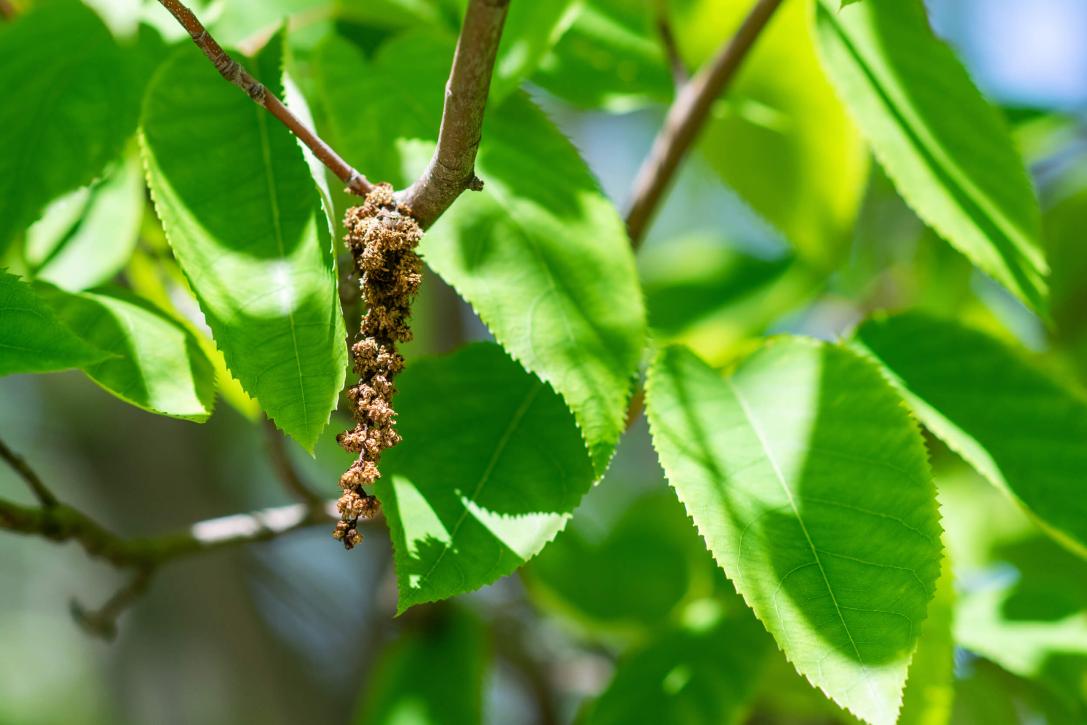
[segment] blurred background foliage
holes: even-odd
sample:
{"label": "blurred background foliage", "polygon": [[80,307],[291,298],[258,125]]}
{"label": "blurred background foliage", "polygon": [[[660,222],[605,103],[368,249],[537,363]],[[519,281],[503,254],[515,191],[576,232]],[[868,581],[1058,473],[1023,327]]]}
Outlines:
{"label": "blurred background foliage", "polygon": [[[115,589],[120,575],[69,547],[6,536],[0,549],[0,723],[407,723],[852,722],[796,675],[724,580],[665,484],[641,420],[627,433],[606,477],[590,492],[565,531],[521,572],[481,591],[394,618],[395,590],[384,524],[371,525],[362,549],[348,556],[319,528],[266,544],[180,562],[161,574],[147,598],[124,617],[118,641],[107,644],[85,637],[67,613],[70,597],[96,603]],[[1041,197],[1052,278],[1052,325],[1046,325],[917,220],[867,153],[815,63],[802,2],[792,0],[760,44],[681,173],[638,259],[654,337],[685,342],[714,364],[728,364],[762,334],[790,331],[834,339],[873,310],[917,308],[964,320],[1029,348],[1043,364],[1070,383],[1087,378],[1087,6],[1077,0],[929,0],[935,30],[953,44],[984,91],[1004,109]],[[121,403],[75,373],[0,379],[0,432],[68,500],[122,533],[150,534],[226,513],[288,502],[270,468],[256,408],[224,370],[154,218],[132,149],[96,182],[56,201],[4,254],[2,265],[74,291],[115,279],[175,318],[197,337],[220,374],[219,409],[203,426],[148,415]],[[930,439],[954,575],[938,593],[910,681],[904,723],[1087,722],[1087,570],[937,441]],[[581,150],[609,196],[621,208],[673,92],[672,72],[655,33],[650,0],[588,0],[555,4],[515,0],[496,85],[538,63],[527,88]],[[313,59],[348,44],[368,58],[403,32],[424,26],[451,38],[463,11],[463,0],[214,0],[193,5],[221,42],[252,51],[262,46],[287,16],[289,92],[304,95],[325,128]],[[145,79],[184,35],[155,1],[87,0],[123,42],[132,74]],[[449,351],[487,331],[447,286],[429,273],[416,307],[411,359]],[[748,8],[738,0],[674,0],[671,10],[681,55],[690,69],[707,58]],[[312,459],[292,444],[292,455],[309,480],[330,494],[345,460],[332,438],[347,422],[336,418]],[[554,48],[518,44],[517,24],[552,23]],[[19,481],[0,469],[0,495],[23,501]],[[332,203],[339,211],[349,200],[333,187]]]}

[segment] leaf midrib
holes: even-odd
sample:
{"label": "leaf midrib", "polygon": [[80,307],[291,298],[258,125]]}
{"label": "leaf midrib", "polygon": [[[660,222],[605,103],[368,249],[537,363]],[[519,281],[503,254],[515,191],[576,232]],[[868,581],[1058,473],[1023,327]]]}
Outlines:
{"label": "leaf midrib", "polygon": [[[261,148],[265,169],[265,177],[267,182],[278,254],[281,259],[285,258],[285,246],[280,219],[280,215],[270,144],[267,127],[267,121],[262,108],[254,108],[260,131]],[[301,358],[297,336],[293,304],[286,314],[289,324],[292,343],[293,359],[295,363],[302,410],[303,425],[306,431],[310,432],[309,412],[305,392],[305,386],[301,364]]]}
{"label": "leaf midrib", "polygon": [[818,568],[839,619],[861,667],[863,679],[873,702],[880,702],[873,688],[871,679],[868,675],[868,667],[844,618],[841,607],[832,588],[821,559],[797,506],[791,489],[787,483],[780,467],[756,419],[742,394],[731,377],[725,380],[741,409],[762,450],[787,498],[789,504],[804,536],[812,555],[814,562]]}

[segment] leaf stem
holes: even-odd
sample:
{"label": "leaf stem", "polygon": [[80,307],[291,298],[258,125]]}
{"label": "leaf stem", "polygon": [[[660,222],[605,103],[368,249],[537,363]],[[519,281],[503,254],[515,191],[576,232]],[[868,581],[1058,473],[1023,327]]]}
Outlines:
{"label": "leaf stem", "polygon": [[398,196],[398,201],[409,208],[422,229],[428,228],[465,189],[480,190],[483,184],[474,174],[475,161],[481,137],[484,113],[497,52],[509,5],[509,0],[469,0],[445,92],[445,101],[437,146],[427,168],[420,178]]}
{"label": "leaf stem", "polygon": [[650,223],[681,162],[697,138],[709,116],[713,103],[728,87],[758,38],[783,0],[758,0],[733,37],[727,41],[715,57],[688,82],[681,87],[667,114],[664,124],[638,173],[633,186],[632,202],[627,215],[627,226],[632,245],[636,248],[641,244]]}
{"label": "leaf stem", "polygon": [[178,0],[159,0],[160,4],[169,11],[188,33],[193,42],[213,64],[222,77],[245,92],[256,103],[262,106],[281,122],[303,143],[314,153],[315,157],[343,182],[349,191],[357,195],[364,196],[372,190],[373,186],[363,175],[352,167],[327,144],[304,124],[273,94],[227,54],[188,7]]}

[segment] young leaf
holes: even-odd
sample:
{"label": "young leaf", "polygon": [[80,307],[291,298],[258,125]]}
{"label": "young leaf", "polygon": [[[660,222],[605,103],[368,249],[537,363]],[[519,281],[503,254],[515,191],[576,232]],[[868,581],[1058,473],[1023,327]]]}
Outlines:
{"label": "young leaf", "polygon": [[1039,207],[1022,163],[997,112],[985,101],[952,51],[931,32],[922,0],[867,0],[839,10],[835,0],[817,0],[815,31],[826,71],[897,188],[918,215],[972,261],[1040,314],[1046,314],[1047,268],[1040,241]]}
{"label": "young leaf", "polygon": [[[515,94],[487,114],[476,170],[487,186],[482,192],[465,193],[425,236],[420,249],[428,265],[469,301],[497,339],[518,361],[554,388],[574,412],[600,474],[607,462],[625,425],[626,404],[645,335],[644,312],[629,244],[621,220],[570,143],[524,94]],[[446,41],[418,33],[384,45],[377,62],[368,67],[362,57],[340,44],[329,45],[318,65],[331,125],[351,162],[400,184],[410,179],[411,170],[429,157],[440,122],[442,91],[451,50]],[[406,76],[400,71],[409,61],[414,71]],[[357,98],[370,99],[360,109]]]}
{"label": "young leaf", "polygon": [[[719,102],[700,139],[700,150],[713,168],[751,208],[784,236],[804,260],[824,272],[834,269],[849,251],[853,227],[864,191],[869,162],[865,145],[838,98],[818,67],[815,48],[808,30],[808,2],[785,2],[777,12],[743,64],[726,97]],[[749,11],[752,3],[711,0],[672,0],[678,44],[693,67],[700,66],[717,53],[723,40],[735,31]]]}
{"label": "young leaf", "polygon": [[98,183],[89,188],[83,188],[56,201],[48,207],[42,219],[26,232],[26,257],[36,279],[44,280],[70,291],[78,291],[105,283],[124,267],[136,245],[145,203],[143,174],[138,157],[131,153]]}
{"label": "young leaf", "polygon": [[595,477],[572,416],[549,386],[525,372],[494,344],[477,344],[446,357],[415,362],[398,379],[398,430],[404,442],[384,455],[377,489],[394,541],[400,612],[415,604],[442,599],[486,585],[515,570],[534,555],[561,529]]}
{"label": "young leaf", "polygon": [[[738,723],[755,691],[758,679],[770,649],[768,637],[749,612],[740,612],[724,618],[719,612],[709,612],[712,619],[665,633],[645,647],[623,657],[610,684],[588,710],[583,722],[587,725],[626,725],[630,723],[653,723],[657,725],[695,725],[701,723]],[[717,602],[704,600],[693,606],[716,607]]]}
{"label": "young leaf", "polygon": [[142,146],[155,205],[175,255],[188,278],[231,371],[280,428],[311,449],[328,421],[344,381],[346,366],[345,330],[338,300],[330,234],[318,193],[296,140],[275,119],[231,85],[223,82],[207,59],[191,48],[182,48],[163,65],[147,92],[142,121]]}
{"label": "young leaf", "polygon": [[213,369],[194,335],[177,322],[145,301],[120,289],[72,294],[39,282],[34,289],[54,310],[58,316],[88,344],[113,354],[109,359],[83,367],[86,374],[103,388],[126,402],[154,413],[199,422],[205,421],[211,414],[215,397],[215,381]]}
{"label": "young leaf", "polygon": [[430,613],[388,647],[376,662],[370,684],[362,694],[356,724],[361,725],[472,725],[483,722],[483,689],[489,657],[486,629],[478,618],[467,609],[452,605]]}
{"label": "young leaf", "polygon": [[873,355],[898,383],[921,421],[991,482],[1011,495],[1053,536],[1082,555],[1087,555],[1087,500],[1082,494],[1082,472],[1087,469],[1087,399],[1058,383],[1001,342],[957,322],[909,312],[898,316],[867,321],[857,330],[857,343]]}
{"label": "young leaf", "polygon": [[647,386],[647,409],[655,447],[669,479],[718,562],[798,671],[843,707],[875,725],[895,722],[909,666],[940,568],[941,546],[934,490],[920,433],[877,368],[843,348],[787,337],[770,343],[747,359],[731,377],[724,378],[683,348],[666,348],[655,357]]}
{"label": "young leaf", "polygon": [[0,269],[0,328],[0,376],[21,373],[42,373],[87,366],[105,359],[110,354],[82,340],[57,317],[51,308],[36,295],[29,284]]}
{"label": "young leaf", "polygon": [[58,0],[39,4],[9,25],[0,25],[0,84],[5,97],[0,109],[0,251],[5,250],[12,237],[37,218],[43,207],[56,196],[89,183],[121,149],[124,139],[134,130],[136,98],[127,84],[120,50],[97,15],[77,0]]}

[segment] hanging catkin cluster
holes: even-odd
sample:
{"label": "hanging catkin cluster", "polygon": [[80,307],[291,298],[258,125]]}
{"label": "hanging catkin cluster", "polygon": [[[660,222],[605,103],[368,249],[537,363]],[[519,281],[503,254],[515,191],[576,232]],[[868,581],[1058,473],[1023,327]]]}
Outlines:
{"label": "hanging catkin cluster", "polygon": [[411,303],[421,281],[421,260],[414,250],[423,233],[406,208],[397,206],[390,185],[378,185],[367,197],[362,205],[348,210],[345,217],[346,241],[361,277],[362,297],[369,310],[362,320],[359,339],[351,348],[358,384],[346,390],[357,425],[338,437],[340,446],[359,455],[339,481],[344,493],[337,503],[341,519],[332,535],[350,549],[359,543],[361,535],[357,529],[357,520],[373,518],[378,506],[378,500],[364,491],[363,487],[373,484],[379,476],[378,464],[382,451],[401,442],[395,428],[396,413],[391,404],[396,389],[392,381],[405,365],[396,343],[410,341],[412,334],[408,323]]}

